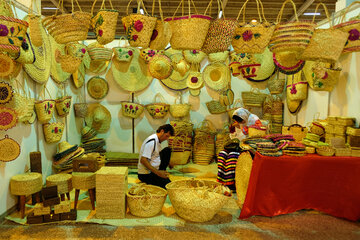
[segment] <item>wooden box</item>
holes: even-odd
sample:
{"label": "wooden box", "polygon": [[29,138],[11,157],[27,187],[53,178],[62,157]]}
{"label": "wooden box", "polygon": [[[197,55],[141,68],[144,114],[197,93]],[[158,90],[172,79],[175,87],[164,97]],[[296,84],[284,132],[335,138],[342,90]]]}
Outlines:
{"label": "wooden box", "polygon": [[43,215],[44,221],[44,223],[51,222],[55,222],[60,221],[60,214],[56,214],[52,212],[52,213],[45,215]]}
{"label": "wooden box", "polygon": [[39,224],[43,223],[43,215],[35,216],[33,212],[31,213],[27,216],[27,224]]}
{"label": "wooden box", "polygon": [[96,158],[88,157],[82,158],[80,157],[73,160],[73,172],[96,172],[98,169],[98,162]]}
{"label": "wooden box", "polygon": [[54,206],[54,212],[55,214],[62,213],[70,212],[71,208],[70,200],[65,200],[67,201],[63,201],[58,204]]}
{"label": "wooden box", "polygon": [[61,221],[68,220],[76,220],[77,218],[77,210],[75,209],[71,209],[71,211],[70,212],[62,213],[61,212],[60,217]]}
{"label": "wooden box", "polygon": [[35,172],[42,173],[41,155],[41,152],[30,152],[29,157],[30,155],[30,168],[31,172]]}
{"label": "wooden box", "polygon": [[46,214],[50,214],[51,210],[50,206],[43,206],[43,203],[36,203],[34,207],[34,211],[33,212],[34,216],[44,215]]}
{"label": "wooden box", "polygon": [[44,207],[55,205],[60,203],[60,199],[58,195],[57,188],[57,187],[55,184],[54,186],[44,187],[41,192],[42,192],[42,196],[43,204]]}

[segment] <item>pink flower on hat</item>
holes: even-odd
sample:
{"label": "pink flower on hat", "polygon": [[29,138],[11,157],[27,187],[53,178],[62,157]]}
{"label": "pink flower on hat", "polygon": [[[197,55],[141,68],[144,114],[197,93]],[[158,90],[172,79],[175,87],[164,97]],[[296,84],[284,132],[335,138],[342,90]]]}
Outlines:
{"label": "pink flower on hat", "polygon": [[134,27],[137,32],[140,32],[141,31],[143,27],[143,23],[139,20],[138,20],[134,23]]}
{"label": "pink flower on hat", "polygon": [[198,78],[196,77],[192,77],[191,80],[192,83],[197,83],[198,82]]}
{"label": "pink flower on hat", "polygon": [[349,35],[350,34],[348,38],[350,41],[354,41],[359,39],[360,35],[359,31],[357,29],[353,29],[349,31]]}

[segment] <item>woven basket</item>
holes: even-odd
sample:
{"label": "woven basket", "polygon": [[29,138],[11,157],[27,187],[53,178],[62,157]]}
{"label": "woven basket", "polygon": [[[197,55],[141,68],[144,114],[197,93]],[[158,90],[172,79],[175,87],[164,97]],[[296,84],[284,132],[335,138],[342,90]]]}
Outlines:
{"label": "woven basket", "polygon": [[321,146],[316,148],[316,153],[317,153],[322,156],[333,156],[335,153],[335,149],[330,146]]}
{"label": "woven basket", "polygon": [[283,126],[282,129],[281,133],[285,135],[292,135],[294,138],[296,142],[302,142],[302,139],[305,138],[306,134],[307,134],[308,130],[307,128],[302,126],[298,124],[293,124],[289,126]]}
{"label": "woven basket", "polygon": [[267,133],[267,128],[265,127],[250,126],[248,129],[248,136],[251,137],[262,137],[266,135]]}
{"label": "woven basket", "polygon": [[291,80],[289,82],[289,79],[286,88],[286,95],[289,100],[294,101],[304,100],[307,98],[308,90],[308,85],[307,81],[303,80],[303,74],[301,70],[300,72],[294,75],[290,76]]}
{"label": "woven basket", "polygon": [[313,62],[308,60],[305,64],[304,69],[303,71],[306,79],[309,85],[309,87],[316,91],[326,91],[331,92],[335,86],[338,82],[342,68],[330,68],[326,67],[323,63],[318,62],[320,61]]}
{"label": "woven basket", "polygon": [[49,122],[53,115],[53,112],[55,108],[55,101],[53,100],[40,100],[35,102],[35,108],[38,120],[41,123],[45,123]]}
{"label": "woven basket", "polygon": [[[343,50],[349,36],[349,33],[343,31],[339,29],[335,29],[332,25],[326,5],[322,3],[318,3],[316,7],[315,12],[316,13],[319,6],[323,6],[329,23],[331,28],[325,29],[315,29],[314,33],[308,45],[302,54],[300,59],[305,60],[313,60],[311,61],[319,60],[332,62],[336,62],[340,56]],[[314,22],[316,14],[314,14],[313,18],[313,22]]]}
{"label": "woven basket", "polygon": [[88,50],[89,55],[91,59],[91,60],[98,61],[110,61],[112,57],[113,51],[114,50],[110,48],[100,47],[90,47],[86,50]]}
{"label": "woven basket", "polygon": [[56,48],[55,56],[56,62],[60,63],[61,65],[61,69],[66,72],[69,73],[75,73],[80,65],[82,61],[82,59],[78,57],[66,54],[64,55],[60,54],[62,53],[57,49]]}
{"label": "woven basket", "polygon": [[[149,113],[154,119],[160,119],[165,117],[169,111],[170,107],[170,105],[166,103],[164,99],[160,93],[157,93],[154,97],[153,103],[145,105],[146,109]],[[157,102],[157,98],[159,98],[161,102]]]}
{"label": "woven basket", "polygon": [[207,105],[208,111],[212,114],[218,114],[225,113],[227,109],[226,110],[226,106],[222,105],[219,101],[211,100],[213,101],[206,102],[206,107]]}
{"label": "woven basket", "polygon": [[[130,0],[127,6],[126,16],[122,18],[122,22],[124,26],[129,44],[133,47],[137,47],[148,48],[156,23],[156,18],[148,15],[146,9],[142,0],[140,0],[140,4],[138,6],[138,13],[129,14],[129,7],[132,0]],[[146,15],[139,14],[140,10],[140,5],[142,3],[142,8]]]}
{"label": "woven basket", "polygon": [[315,122],[317,121],[313,122],[312,122],[310,126],[310,132],[318,135],[321,136],[325,134],[325,127],[319,122]]}
{"label": "woven basket", "polygon": [[178,10],[181,5],[184,4],[185,0],[181,0],[181,1],[174,13],[173,17],[164,19],[170,24],[172,33],[170,43],[173,49],[188,50],[201,49],[203,45],[210,26],[211,17],[206,15],[207,10],[211,4],[211,0],[203,15],[199,15],[195,6],[193,0],[191,2],[194,8],[196,14],[191,14],[190,0],[188,2],[188,6],[189,14],[185,16],[183,11],[181,17],[175,17]]}
{"label": "woven basket", "polygon": [[233,104],[234,102],[234,93],[230,88],[222,91],[221,92],[219,96],[219,101],[221,105],[225,106],[229,106]]}
{"label": "woven basket", "polygon": [[[160,19],[156,20],[156,24],[152,34],[150,44],[150,49],[158,50],[162,50],[166,48],[170,41],[171,35],[172,35],[170,23],[164,21],[162,8],[161,5],[161,0],[158,1],[159,7]],[[156,1],[153,1],[152,14],[150,15],[154,16],[155,2]]]}
{"label": "woven basket", "polygon": [[176,103],[177,99],[175,99],[175,103],[170,105],[170,114],[175,118],[182,118],[188,116],[190,111],[191,105],[189,104]]}
{"label": "woven basket", "polygon": [[93,14],[94,7],[97,0],[95,0],[93,3],[91,11],[92,18],[91,21],[91,27],[92,27],[97,39],[97,42],[101,44],[102,45],[104,45],[113,41],[115,37],[117,21],[119,13],[117,10],[114,10],[111,0],[109,0],[111,8],[112,9],[105,9],[105,0],[103,0],[100,9],[94,17]]}
{"label": "woven basket", "polygon": [[[277,17],[277,24],[274,31],[269,43],[269,47],[270,51],[274,52],[291,51],[297,52],[300,54],[303,52],[309,43],[312,36],[315,28],[315,24],[313,22],[301,21],[298,20],[296,9],[296,6],[292,0],[286,0],[283,4],[281,9]],[[291,3],[293,7],[295,13],[294,14],[296,18],[296,22],[290,22],[282,23],[281,20],[283,14],[284,8],[287,3]]]}
{"label": "woven basket", "polygon": [[272,78],[269,79],[267,83],[267,87],[269,90],[270,94],[281,94],[284,90],[285,82],[285,78],[279,78],[279,73],[276,77]]}
{"label": "woven basket", "polygon": [[186,220],[194,222],[205,222],[211,220],[215,215],[226,203],[230,197],[223,194],[223,186],[219,183],[213,181],[203,180],[176,180],[166,185],[166,189],[167,189],[170,200],[175,210],[178,215]]}
{"label": "woven basket", "polygon": [[71,106],[71,102],[72,98],[71,96],[65,96],[63,97],[55,100],[55,105],[57,112],[59,116],[64,117],[68,115],[70,111]]}
{"label": "woven basket", "polygon": [[204,120],[201,124],[200,127],[194,130],[193,156],[193,163],[201,165],[206,165],[210,164],[213,160],[215,156],[215,136],[216,132],[212,131],[210,122],[208,120]]}
{"label": "woven basket", "polygon": [[55,122],[53,123],[47,123],[43,124],[43,130],[45,138],[45,141],[48,143],[55,143],[60,141],[62,137],[64,129],[64,124],[60,122]]}
{"label": "woven basket", "polygon": [[352,20],[345,22],[345,19],[348,12],[353,6],[353,5],[358,4],[360,3],[359,1],[354,1],[349,5],[343,13],[341,19],[341,23],[334,26],[335,29],[338,29],[344,32],[349,33],[348,40],[345,44],[343,51],[345,53],[356,52],[360,51],[360,40],[359,36],[360,28],[360,20],[358,19]]}
{"label": "woven basket", "polygon": [[134,119],[139,117],[142,113],[144,110],[144,106],[138,103],[135,103],[127,101],[121,101],[122,109],[122,114],[127,117],[134,118]]}
{"label": "woven basket", "polygon": [[[240,10],[236,20],[238,20],[242,12],[243,14],[243,20],[239,24],[235,31],[234,37],[232,41],[232,45],[237,53],[262,53],[268,45],[271,37],[274,31],[275,27],[274,23],[269,23],[266,19],[264,13],[262,2],[260,0],[256,0],[259,19],[256,23],[251,22],[247,23],[245,20],[246,4],[247,6],[248,1],[245,2]],[[259,2],[262,12],[262,14],[260,14]]]}
{"label": "woven basket", "polygon": [[88,107],[87,103],[74,103],[73,105],[74,109],[75,117],[84,118],[85,118],[86,115],[88,110]]}
{"label": "woven basket", "polygon": [[[59,0],[59,5],[56,11],[55,15],[49,16],[44,18],[42,22],[44,26],[47,30],[50,35],[54,38],[57,43],[62,44],[79,41],[86,40],[87,38],[89,28],[92,15],[90,13],[82,12],[79,4],[77,0],[75,0],[80,10],[75,12],[73,10],[72,13],[58,15],[58,9],[62,9],[63,4],[63,0]],[[74,10],[74,0],[71,0],[72,8]]]}
{"label": "woven basket", "polygon": [[31,41],[32,44],[36,47],[40,47],[43,43],[43,41],[41,33],[42,24],[41,19],[41,15],[30,14],[28,15],[29,27],[29,34]]}
{"label": "woven basket", "polygon": [[192,137],[193,125],[191,122],[178,120],[174,120],[169,123],[173,126],[174,130],[174,136],[169,137],[168,144],[168,145],[172,150],[170,161],[170,164],[175,165],[183,165],[188,163],[190,158],[192,147]]}
{"label": "woven basket", "polygon": [[0,50],[6,52],[12,53],[16,53],[19,52],[27,31],[28,26],[28,22],[16,18],[5,16],[0,15],[0,23],[3,27],[2,28],[2,33],[0,37]]}
{"label": "woven basket", "polygon": [[167,192],[165,189],[152,185],[139,184],[141,185],[136,185],[130,188],[126,194],[127,204],[132,215],[140,217],[152,217],[156,215],[161,211],[167,196]]}
{"label": "woven basket", "polygon": [[253,89],[250,91],[245,91],[241,92],[242,100],[245,106],[250,106],[261,107],[267,95],[267,94],[262,93],[257,89]]}
{"label": "woven basket", "polygon": [[347,127],[346,129],[346,133],[347,135],[356,136],[360,136],[360,128],[351,127]]}

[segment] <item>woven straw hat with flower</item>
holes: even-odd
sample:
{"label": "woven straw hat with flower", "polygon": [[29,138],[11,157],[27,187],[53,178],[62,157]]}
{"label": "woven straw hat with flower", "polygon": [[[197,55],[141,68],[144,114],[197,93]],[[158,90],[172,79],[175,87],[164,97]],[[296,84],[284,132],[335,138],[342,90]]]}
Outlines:
{"label": "woven straw hat with flower", "polygon": [[98,103],[88,104],[88,112],[85,118],[85,121],[86,125],[94,129],[99,133],[105,133],[109,130],[111,122],[111,114],[107,108],[102,105]]}

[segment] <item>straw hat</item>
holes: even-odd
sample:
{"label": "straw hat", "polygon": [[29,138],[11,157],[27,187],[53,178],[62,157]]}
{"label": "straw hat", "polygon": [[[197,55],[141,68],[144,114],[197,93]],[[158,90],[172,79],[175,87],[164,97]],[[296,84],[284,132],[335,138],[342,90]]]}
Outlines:
{"label": "straw hat", "polygon": [[98,74],[102,73],[107,70],[109,62],[110,61],[105,61],[91,60],[90,63],[90,65],[88,69],[90,72]]}
{"label": "straw hat", "polygon": [[87,86],[87,90],[90,96],[95,99],[102,99],[108,94],[109,88],[107,81],[104,78],[97,76],[95,77],[93,77],[88,81]]}
{"label": "straw hat", "polygon": [[140,50],[135,48],[134,48],[132,61],[128,62],[118,61],[114,56],[112,60],[112,64],[111,68],[114,79],[119,86],[123,89],[127,91],[132,92],[140,91],[146,88],[151,82],[153,78],[148,71],[146,63],[143,59],[139,58]]}
{"label": "straw hat", "polygon": [[102,105],[98,103],[88,104],[88,112],[85,118],[86,125],[94,129],[99,133],[105,133],[109,130],[111,122],[111,115],[107,108]]}
{"label": "straw hat", "polygon": [[157,79],[163,79],[168,78],[171,74],[173,70],[172,64],[170,58],[169,58],[165,55],[159,54],[154,55],[149,62],[148,67],[149,71],[151,76]]}
{"label": "straw hat", "polygon": [[42,45],[38,47],[33,46],[35,57],[35,62],[31,64],[24,64],[24,69],[31,79],[41,84],[43,84],[47,82],[49,78],[50,74],[51,64],[52,60],[51,45],[49,38],[50,35],[46,33],[45,29],[44,29],[43,25],[40,24],[41,34],[43,41]]}
{"label": "straw hat", "polygon": [[229,82],[231,79],[230,74],[231,74],[229,69],[225,64],[221,63],[212,63],[207,66],[203,71],[203,78],[205,82],[208,86],[214,90],[221,90],[227,87]]}
{"label": "straw hat", "polygon": [[186,82],[189,89],[198,89],[202,87],[203,83],[204,82],[200,72],[191,71],[187,78],[187,80]]}
{"label": "straw hat", "polygon": [[72,145],[66,141],[63,141],[58,144],[58,150],[56,154],[54,155],[54,159],[57,160],[74,151],[77,150],[78,146],[79,145]]}
{"label": "straw hat", "polygon": [[224,52],[210,53],[208,55],[209,61],[212,62],[226,62],[227,58],[228,60],[229,55],[229,51],[222,51]]}
{"label": "straw hat", "polygon": [[[179,91],[187,89],[187,86],[186,81],[189,74],[190,66],[184,59],[183,55],[182,55],[181,51],[177,51],[173,50],[174,51],[166,51],[165,53],[171,60],[174,68],[172,73],[169,77],[165,79],[161,79],[161,81],[164,85],[172,90]],[[176,53],[171,53],[174,52]]]}
{"label": "straw hat", "polygon": [[247,78],[248,80],[253,81],[259,82],[267,80],[274,74],[276,69],[275,65],[273,61],[273,55],[271,51],[267,48],[266,48],[263,53],[259,54],[254,54],[255,56],[256,61],[261,64],[260,68],[259,69],[256,73],[257,76],[252,78]]}
{"label": "straw hat", "polygon": [[186,61],[190,63],[195,63],[193,64],[199,63],[206,57],[206,53],[202,51],[198,50],[183,50],[183,54]]}
{"label": "straw hat", "polygon": [[280,72],[285,73],[283,74],[291,75],[296,73],[300,71],[303,67],[305,63],[305,61],[301,60],[299,60],[299,54],[298,52],[290,51],[287,51],[283,52],[273,53],[273,61]]}
{"label": "straw hat", "polygon": [[195,97],[200,95],[201,91],[201,89],[199,88],[197,89],[190,89],[189,91],[190,95]]}
{"label": "straw hat", "polygon": [[140,57],[147,63],[155,56],[159,54],[164,54],[164,50],[155,50],[148,48],[144,49],[143,48],[140,52]]}
{"label": "straw hat", "polygon": [[17,116],[16,112],[12,109],[11,108],[1,107],[0,110],[0,130],[7,130],[12,128],[12,127],[16,126],[17,122]]}
{"label": "straw hat", "polygon": [[55,56],[56,54],[54,53],[58,50],[63,56],[65,53],[65,44],[60,44],[56,42],[54,38],[50,35],[49,34],[49,38],[51,46],[51,62],[50,75],[53,80],[58,83],[62,83],[68,80],[69,79],[71,74],[66,72],[62,70],[61,65],[61,64],[56,61]]}
{"label": "straw hat", "polygon": [[15,69],[15,64],[14,60],[11,59],[8,55],[4,53],[0,53],[0,77],[6,77],[10,75]]}
{"label": "straw hat", "polygon": [[85,64],[83,63],[81,63],[76,72],[71,75],[71,77],[76,88],[78,88],[82,87],[85,81],[85,72],[86,74],[85,68]]}

